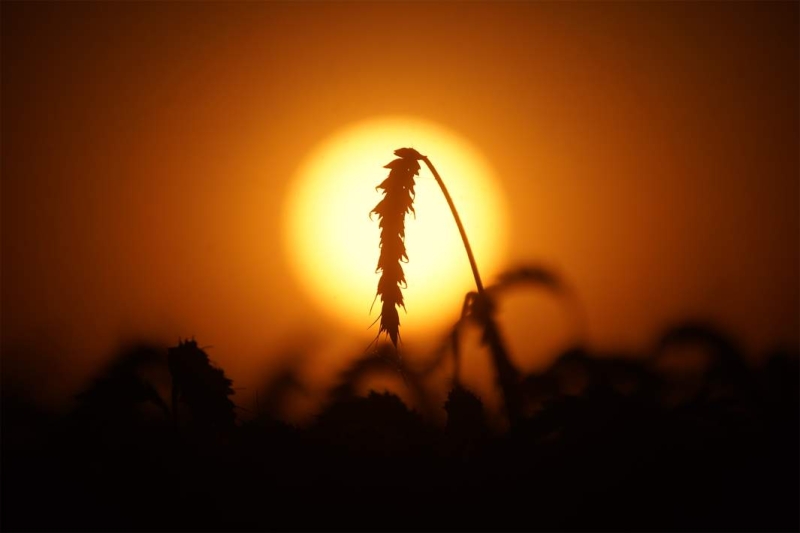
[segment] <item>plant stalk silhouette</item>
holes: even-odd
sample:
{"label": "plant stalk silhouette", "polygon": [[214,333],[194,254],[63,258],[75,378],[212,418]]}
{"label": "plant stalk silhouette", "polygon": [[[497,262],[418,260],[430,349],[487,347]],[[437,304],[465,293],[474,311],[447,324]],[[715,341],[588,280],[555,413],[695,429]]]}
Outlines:
{"label": "plant stalk silhouette", "polygon": [[[488,346],[497,372],[498,383],[504,396],[507,414],[512,425],[519,421],[522,416],[522,402],[519,387],[519,373],[511,362],[504,344],[498,327],[493,317],[494,303],[484,288],[469,240],[454,203],[441,177],[430,159],[412,148],[400,148],[393,152],[398,158],[386,165],[390,170],[389,176],[376,188],[384,190],[384,197],[370,213],[378,216],[381,230],[379,259],[376,271],[381,271],[376,297],[380,295],[382,303],[379,334],[385,332],[396,348],[399,337],[399,306],[405,307],[401,290],[406,284],[401,263],[408,261],[405,245],[404,221],[406,213],[414,213],[414,177],[419,174],[420,167],[419,160],[423,161],[432,173],[447,202],[457,226],[469,260],[477,290],[467,294],[462,312],[462,320],[468,317],[478,322],[483,328],[482,342]],[[456,383],[459,374],[456,370]],[[453,347],[457,351],[457,342]]]}

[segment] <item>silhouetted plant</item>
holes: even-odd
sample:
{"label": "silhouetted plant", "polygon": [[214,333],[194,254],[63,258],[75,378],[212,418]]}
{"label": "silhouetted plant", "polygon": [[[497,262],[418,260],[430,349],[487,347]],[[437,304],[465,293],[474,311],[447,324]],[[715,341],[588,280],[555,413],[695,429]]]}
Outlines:
{"label": "silhouetted plant", "polygon": [[489,433],[481,400],[472,392],[457,384],[450,392],[444,406],[447,416],[446,426],[444,431],[448,455],[464,459],[469,457],[482,440],[488,437]]}
{"label": "silhouetted plant", "polygon": [[[354,530],[368,530],[389,515],[394,526],[411,530],[424,520],[436,529],[633,529],[684,529],[689,522],[707,529],[798,530],[798,352],[774,352],[763,367],[744,366],[747,380],[735,370],[747,361],[736,340],[705,324],[686,323],[665,333],[656,350],[698,345],[709,353],[709,366],[693,371],[714,378],[713,389],[676,408],[660,401],[657,369],[649,361],[622,353],[600,353],[576,346],[528,383],[541,396],[541,408],[501,436],[490,431],[480,400],[464,388],[454,388],[446,401],[447,426],[433,427],[394,394],[344,395],[327,406],[307,428],[260,421],[233,427],[220,447],[215,432],[197,432],[190,438],[171,439],[169,429],[149,400],[146,383],[159,384],[168,376],[166,350],[145,347],[121,352],[81,397],[81,424],[66,423],[57,413],[45,415],[2,389],[2,530],[104,530],[124,517],[129,529],[220,530],[322,529],[341,522]],[[173,348],[174,368],[183,392],[213,376],[210,395],[229,397],[223,374],[201,370],[195,377],[182,363],[212,366],[195,342],[187,342]],[[369,361],[354,368],[396,371],[393,360],[381,359],[380,351],[399,357],[387,341]],[[355,500],[371,513],[359,518],[337,496]],[[181,423],[192,409],[181,391]],[[297,514],[297,501],[307,502],[316,512]],[[508,505],[522,494],[532,505]],[[663,387],[681,386],[667,379]]]}
{"label": "silhouetted plant", "polygon": [[339,383],[330,392],[330,398],[333,403],[352,399],[358,397],[359,386],[374,376],[392,376],[401,380],[411,394],[411,404],[426,416],[435,417],[434,413],[439,407],[434,401],[422,382],[422,374],[414,369],[409,367],[407,362],[398,355],[396,351],[387,345],[382,345],[370,354],[358,358],[341,373],[338,379]]}
{"label": "silhouetted plant", "polygon": [[[77,413],[78,418],[99,427],[113,420],[123,423],[141,407],[149,404],[158,408],[155,412],[163,416],[163,421],[172,418],[177,427],[180,403],[189,408],[192,424],[196,427],[202,426],[222,428],[232,426],[236,418],[235,405],[229,397],[234,393],[231,380],[226,377],[224,371],[211,363],[207,355],[194,340],[180,342],[177,346],[168,349],[166,359],[162,349],[153,346],[136,345],[122,351],[114,358],[106,369],[84,390],[75,397],[79,402]],[[172,406],[168,405],[156,387],[161,375],[172,383]]]}
{"label": "silhouetted plant", "polygon": [[366,397],[339,398],[318,415],[311,429],[312,433],[334,447],[343,448],[363,456],[378,455],[399,456],[418,453],[429,448],[430,432],[417,412],[408,408],[398,396],[390,392],[379,393],[372,390]]}
{"label": "silhouetted plant", "polygon": [[377,215],[381,229],[380,242],[380,253],[376,271],[381,271],[376,296],[380,296],[382,303],[379,334],[385,332],[396,347],[399,336],[399,321],[398,306],[405,308],[401,289],[406,283],[401,263],[408,261],[405,245],[405,214],[414,212],[413,204],[414,194],[414,176],[419,174],[420,166],[416,158],[411,157],[401,149],[394,152],[400,157],[383,167],[391,169],[389,175],[377,188],[384,190],[384,197],[369,214]]}
{"label": "silhouetted plant", "polygon": [[193,422],[222,429],[233,427],[236,418],[235,405],[229,397],[234,394],[231,380],[226,377],[223,370],[212,365],[205,351],[198,346],[196,340],[180,341],[177,347],[168,348],[168,362],[172,380],[172,411],[175,425],[178,425],[179,403],[181,399],[191,410]]}
{"label": "silhouetted plant", "polygon": [[497,372],[499,384],[505,399],[506,408],[510,421],[514,424],[521,416],[522,412],[519,388],[519,374],[511,363],[493,315],[494,303],[484,288],[468,238],[453,201],[440,175],[427,156],[423,156],[414,148],[401,148],[393,151],[398,158],[385,166],[391,170],[388,178],[377,187],[384,190],[385,196],[372,212],[379,216],[381,230],[381,248],[377,270],[382,271],[376,296],[380,294],[382,302],[381,322],[379,334],[385,331],[396,347],[399,336],[399,321],[397,306],[404,306],[400,289],[406,282],[400,263],[408,260],[404,243],[404,219],[406,213],[413,212],[414,180],[420,169],[419,160],[423,161],[432,173],[448,204],[462,239],[478,292],[468,294],[462,312],[462,317],[468,314],[483,327],[482,342],[488,346]]}
{"label": "silhouetted plant", "polygon": [[255,399],[255,409],[256,417],[276,419],[281,417],[283,411],[288,398],[293,394],[298,393],[304,395],[308,393],[305,387],[298,377],[297,373],[297,369],[289,366],[282,366],[263,386],[256,388]]}
{"label": "silhouetted plant", "polygon": [[451,331],[450,337],[455,363],[455,383],[459,385],[458,374],[460,362],[460,346],[459,339],[460,327],[467,322],[473,321],[483,328],[482,342],[489,346],[497,374],[498,382],[503,393],[509,418],[513,424],[523,416],[523,399],[521,374],[509,357],[494,317],[500,298],[509,291],[525,287],[542,287],[558,296],[571,306],[576,318],[578,342],[582,344],[585,333],[585,315],[580,301],[565,282],[554,271],[539,265],[523,265],[500,273],[496,281],[481,291],[468,293],[463,304],[461,317]]}
{"label": "silhouetted plant", "polygon": [[75,396],[79,403],[77,414],[81,418],[102,425],[114,420],[126,421],[136,408],[149,402],[156,406],[165,417],[169,418],[169,408],[157,391],[155,386],[143,375],[143,368],[150,366],[158,366],[162,359],[156,346],[136,345],[123,350],[113,359],[105,370],[93,380],[90,386]]}
{"label": "silhouetted plant", "polygon": [[[744,355],[737,342],[724,332],[712,324],[701,321],[688,320],[671,327],[661,336],[656,345],[651,363],[657,367],[669,362],[671,352],[677,352],[679,358],[674,358],[673,364],[691,364],[691,357],[681,356],[683,350],[694,348],[699,349],[707,358],[704,370],[689,372],[690,380],[695,380],[694,385],[679,378],[684,390],[685,400],[697,401],[700,396],[715,397],[729,397],[731,387],[740,393],[752,394],[755,384],[750,382],[750,373],[744,361]],[[677,391],[681,388],[673,386],[670,390]]]}

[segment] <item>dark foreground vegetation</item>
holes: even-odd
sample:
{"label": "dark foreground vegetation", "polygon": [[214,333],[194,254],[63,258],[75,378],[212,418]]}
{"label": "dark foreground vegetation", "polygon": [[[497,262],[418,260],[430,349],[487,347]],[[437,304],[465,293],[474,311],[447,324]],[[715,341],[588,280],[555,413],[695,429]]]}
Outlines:
{"label": "dark foreground vegetation", "polygon": [[[77,407],[67,415],[52,415],[4,391],[2,410],[2,529],[6,531],[463,530],[634,530],[797,531],[799,526],[798,354],[775,351],[758,368],[747,364],[735,342],[713,328],[687,323],[666,333],[650,355],[633,358],[591,353],[579,348],[566,352],[543,374],[523,376],[518,385],[526,415],[505,432],[491,431],[480,398],[456,384],[443,405],[447,422],[442,428],[389,392],[373,392],[365,397],[355,395],[351,383],[380,366],[380,357],[358,363],[344,377],[312,424],[301,428],[276,420],[266,408],[243,421],[232,401],[232,384],[192,340],[165,351],[143,345],[126,349],[78,397]],[[276,402],[292,376],[287,375],[264,394],[265,402]],[[681,365],[683,354],[699,357],[700,365]],[[160,370],[170,376],[166,386],[155,378]]]}

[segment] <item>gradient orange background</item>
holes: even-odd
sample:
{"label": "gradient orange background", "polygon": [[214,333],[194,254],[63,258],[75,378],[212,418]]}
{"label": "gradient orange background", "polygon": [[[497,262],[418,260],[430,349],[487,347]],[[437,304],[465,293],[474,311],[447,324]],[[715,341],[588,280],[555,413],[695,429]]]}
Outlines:
{"label": "gradient orange background", "polygon": [[[304,296],[283,255],[281,210],[292,176],[310,148],[340,128],[377,115],[408,115],[440,123],[481,148],[496,170],[509,203],[512,226],[509,266],[534,261],[552,266],[571,284],[587,310],[589,343],[601,349],[647,347],[666,324],[689,316],[708,318],[730,330],[756,355],[771,347],[800,345],[800,234],[798,172],[798,4],[793,2],[547,3],[2,3],[2,379],[52,400],[73,393],[122,339],[146,338],[171,343],[193,334],[240,387],[251,387],[254,377],[294,350],[300,336],[331,370],[359,353],[364,343],[329,324]],[[573,335],[558,304],[540,295],[510,298],[502,316],[512,347],[528,369],[553,356]],[[371,188],[382,180],[386,170],[378,168]]]}

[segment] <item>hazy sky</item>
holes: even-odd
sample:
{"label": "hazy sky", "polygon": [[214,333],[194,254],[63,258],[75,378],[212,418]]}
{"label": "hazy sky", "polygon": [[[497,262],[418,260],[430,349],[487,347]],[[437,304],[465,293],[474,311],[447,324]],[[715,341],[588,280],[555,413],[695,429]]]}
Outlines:
{"label": "hazy sky", "polygon": [[[511,228],[508,266],[534,261],[551,266],[571,284],[587,311],[589,341],[599,349],[645,349],[668,324],[686,317],[708,318],[731,331],[753,354],[778,345],[800,345],[800,254],[798,2],[458,3],[2,2],[2,360],[4,381],[38,385],[54,394],[76,388],[121,340],[137,337],[169,342],[193,335],[240,385],[275,362],[275,353],[290,353],[298,335],[330,359],[363,345],[316,310],[289,269],[283,242],[285,195],[302,159],[321,141],[352,122],[385,115],[419,117],[449,128],[480,148],[493,167],[508,202]],[[503,315],[510,342],[528,361],[554,354],[572,335],[560,304],[540,295],[511,298]]]}

